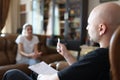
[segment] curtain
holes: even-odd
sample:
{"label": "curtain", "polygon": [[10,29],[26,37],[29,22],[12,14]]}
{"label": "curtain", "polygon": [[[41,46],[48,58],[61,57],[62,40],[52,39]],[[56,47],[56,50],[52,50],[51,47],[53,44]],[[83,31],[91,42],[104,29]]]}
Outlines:
{"label": "curtain", "polygon": [[8,13],[9,8],[10,0],[0,0],[0,31],[1,31],[5,24]]}

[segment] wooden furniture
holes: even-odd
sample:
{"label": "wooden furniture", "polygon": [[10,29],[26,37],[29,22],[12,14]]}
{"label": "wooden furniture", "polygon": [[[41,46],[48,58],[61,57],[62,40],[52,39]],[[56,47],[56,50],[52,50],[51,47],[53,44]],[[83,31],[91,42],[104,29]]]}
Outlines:
{"label": "wooden furniture", "polygon": [[[82,44],[85,44],[87,35],[86,30],[87,23],[88,5],[88,0],[40,0],[44,2],[43,6],[44,6],[43,10],[44,16],[43,14],[44,19],[43,17],[43,22],[44,26],[42,27],[46,30],[44,31],[47,32],[47,28],[49,21],[50,15],[52,18],[52,29],[55,29],[55,20],[56,22],[55,16],[56,14],[55,5],[57,5],[59,10],[58,12],[59,16],[60,30],[60,36],[64,36],[64,39],[69,40],[67,39],[74,40],[80,40]],[[54,8],[50,11],[52,11],[52,14],[49,14],[50,10],[50,3],[53,2],[52,8]],[[55,36],[54,34],[52,35]],[[54,33],[54,31],[52,32]]]}
{"label": "wooden furniture", "polygon": [[118,28],[113,35],[110,42],[110,47],[109,51],[110,55],[109,53],[110,60],[110,63],[112,76],[111,77],[112,79],[110,80],[120,80],[120,27],[118,27]]}

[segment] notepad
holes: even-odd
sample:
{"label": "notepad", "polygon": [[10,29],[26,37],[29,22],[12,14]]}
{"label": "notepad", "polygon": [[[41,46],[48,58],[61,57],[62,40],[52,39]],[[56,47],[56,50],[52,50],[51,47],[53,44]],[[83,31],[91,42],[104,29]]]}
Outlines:
{"label": "notepad", "polygon": [[30,69],[38,74],[48,75],[53,74],[58,72],[58,71],[51,67],[46,63],[43,61],[42,62],[32,65],[28,67]]}

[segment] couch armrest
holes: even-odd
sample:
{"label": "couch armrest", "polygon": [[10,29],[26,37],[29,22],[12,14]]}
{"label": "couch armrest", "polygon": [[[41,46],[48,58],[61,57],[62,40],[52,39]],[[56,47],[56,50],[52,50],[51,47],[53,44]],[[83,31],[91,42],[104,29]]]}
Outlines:
{"label": "couch armrest", "polygon": [[56,47],[54,47],[46,46],[46,50],[49,51],[49,54],[58,53],[56,49]]}
{"label": "couch armrest", "polygon": [[56,65],[56,69],[59,71],[63,69],[68,67],[70,65],[65,61],[59,61]]}
{"label": "couch armrest", "polygon": [[51,63],[48,65],[59,71],[63,69],[68,67],[70,65],[65,61],[61,61],[57,62]]}
{"label": "couch armrest", "polygon": [[64,57],[57,53],[53,54],[42,55],[40,58],[41,61],[44,61],[49,64],[50,63],[54,63],[52,62],[64,60]]}
{"label": "couch armrest", "polygon": [[2,78],[4,74],[7,70],[14,69],[18,69],[24,72],[29,75],[30,73],[31,75],[31,70],[28,69],[28,64],[14,64],[12,65],[13,64],[10,65],[0,66],[0,80],[2,80]]}

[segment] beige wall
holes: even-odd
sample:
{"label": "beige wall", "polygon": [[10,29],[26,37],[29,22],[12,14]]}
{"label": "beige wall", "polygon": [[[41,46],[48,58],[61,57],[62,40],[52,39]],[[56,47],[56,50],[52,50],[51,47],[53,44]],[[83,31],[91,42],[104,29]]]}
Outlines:
{"label": "beige wall", "polygon": [[31,18],[32,20],[32,0],[20,0],[20,4],[26,4],[26,12],[25,12],[27,16],[26,17],[26,23],[30,23],[31,25],[32,21]]}
{"label": "beige wall", "polygon": [[100,4],[99,0],[87,0],[89,1],[88,8],[88,15],[94,7]]}
{"label": "beige wall", "polygon": [[[88,15],[94,7],[100,4],[100,0],[87,0],[89,1],[88,10]],[[116,1],[111,1],[114,2],[120,4],[120,0]]]}

